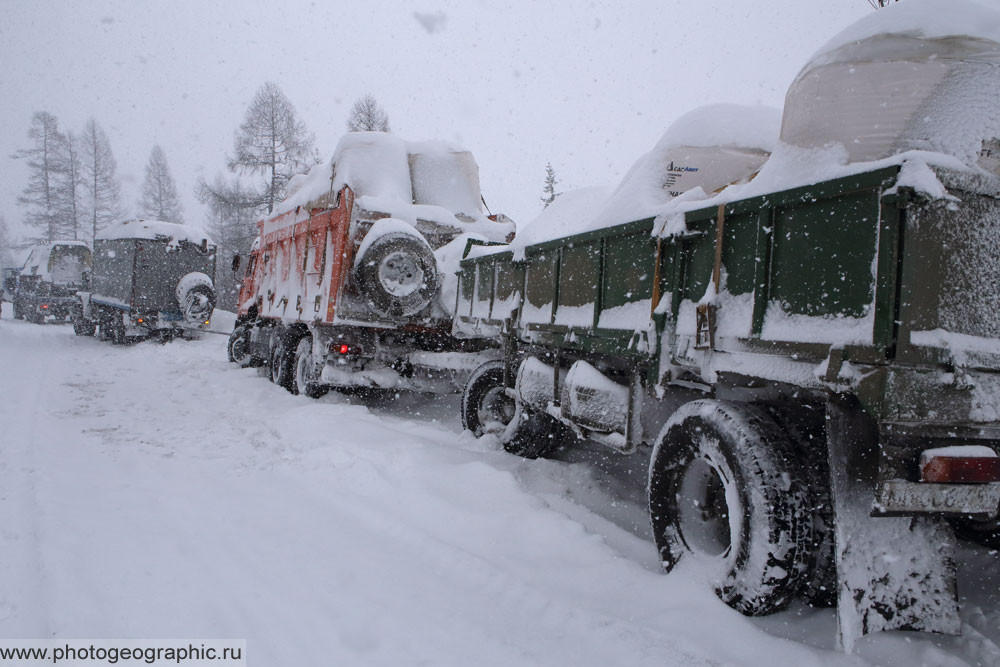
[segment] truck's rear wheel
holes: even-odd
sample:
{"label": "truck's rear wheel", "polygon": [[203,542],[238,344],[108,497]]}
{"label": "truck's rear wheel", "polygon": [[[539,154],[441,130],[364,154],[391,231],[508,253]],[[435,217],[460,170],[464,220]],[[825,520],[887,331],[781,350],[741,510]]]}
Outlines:
{"label": "truck's rear wheel", "polygon": [[808,490],[791,442],[763,410],[720,401],[704,400],[684,404],[663,428],[651,458],[649,480],[650,519],[663,566],[668,572],[682,560],[697,560],[720,598],[730,606],[747,615],[760,615],[780,610],[798,594],[809,556],[812,526]]}
{"label": "truck's rear wheel", "polygon": [[328,392],[329,388],[319,383],[316,371],[316,366],[312,351],[313,341],[311,334],[300,338],[295,351],[293,384],[292,393],[305,395],[310,398],[319,398]]}
{"label": "truck's rear wheel", "polygon": [[240,325],[235,328],[229,339],[227,349],[229,361],[236,363],[240,368],[247,368],[261,365],[264,361],[253,354],[253,348],[250,333],[250,327],[246,325]]}
{"label": "truck's rear wheel", "polygon": [[93,322],[82,320],[73,320],[73,327],[75,335],[80,336],[93,336],[96,330],[96,326]]}
{"label": "truck's rear wheel", "polygon": [[515,414],[515,402],[507,393],[503,381],[503,361],[489,361],[478,367],[472,374],[464,389],[461,409],[463,427],[472,432],[478,437],[486,433],[503,433]]}
{"label": "truck's rear wheel", "polygon": [[276,334],[276,339],[271,348],[271,354],[269,363],[270,377],[272,382],[292,392],[293,368],[293,363],[292,354],[290,354],[285,341],[285,335],[282,333]]}

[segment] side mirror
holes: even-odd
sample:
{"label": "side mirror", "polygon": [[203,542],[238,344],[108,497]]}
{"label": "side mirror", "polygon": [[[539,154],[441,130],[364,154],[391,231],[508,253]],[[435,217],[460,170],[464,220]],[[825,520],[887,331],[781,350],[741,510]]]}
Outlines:
{"label": "side mirror", "polygon": [[232,263],[232,271],[234,274],[237,273],[241,265],[241,257],[238,253],[233,256]]}

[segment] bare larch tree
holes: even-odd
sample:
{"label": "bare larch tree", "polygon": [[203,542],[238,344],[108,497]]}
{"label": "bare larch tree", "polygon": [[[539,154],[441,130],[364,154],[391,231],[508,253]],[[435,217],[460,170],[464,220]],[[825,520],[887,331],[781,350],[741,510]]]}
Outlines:
{"label": "bare larch tree", "polygon": [[85,187],[79,143],[78,138],[71,132],[65,132],[61,137],[56,155],[55,201],[58,218],[66,236],[78,241],[83,235],[86,216],[83,198]]}
{"label": "bare larch tree", "polygon": [[389,117],[372,94],[368,93],[354,102],[347,121],[347,128],[349,132],[366,131],[390,132]]}
{"label": "bare larch tree", "polygon": [[99,231],[122,217],[120,194],[120,183],[116,174],[117,165],[107,136],[99,124],[92,118],[87,122],[80,140],[80,150],[86,194],[85,205],[89,228],[86,233],[92,241]]}
{"label": "bare larch tree", "polygon": [[58,128],[58,119],[53,115],[44,111],[38,111],[33,114],[28,136],[32,144],[30,148],[20,149],[11,156],[15,159],[24,159],[29,170],[28,183],[17,200],[24,209],[24,224],[39,230],[40,236],[32,238],[36,241],[52,241],[62,238],[65,232],[61,227],[57,203],[58,155],[63,138]]}
{"label": "bare larch tree", "polygon": [[228,160],[228,169],[239,174],[249,173],[253,174],[262,173],[266,179],[262,189],[258,191],[258,206],[270,213],[284,197],[287,184],[291,177],[306,170],[318,161],[315,156],[313,135],[307,131],[305,124],[299,120],[294,107],[278,86],[271,82],[266,82],[256,93],[235,136],[234,153]]}
{"label": "bare larch tree", "polygon": [[166,156],[162,148],[157,143],[152,149],[145,171],[145,176],[138,208],[139,215],[146,218],[178,223],[183,223],[181,206],[175,182],[170,172]]}

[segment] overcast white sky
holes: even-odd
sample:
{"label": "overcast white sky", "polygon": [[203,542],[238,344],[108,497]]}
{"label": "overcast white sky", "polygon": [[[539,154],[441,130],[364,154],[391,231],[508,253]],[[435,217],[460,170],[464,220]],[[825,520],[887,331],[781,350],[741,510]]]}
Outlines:
{"label": "overcast white sky", "polygon": [[278,82],[316,138],[320,154],[329,158],[344,128],[347,111],[358,96],[371,91],[389,113],[393,132],[406,139],[447,139],[464,145],[477,156],[485,198],[491,207],[525,223],[538,213],[546,161],[552,161],[561,189],[616,184],[635,159],[650,149],[673,120],[698,105],[720,102],[781,106],[787,86],[808,57],[839,30],[872,11],[867,0],[810,0],[795,2],[665,0],[562,2],[459,0],[341,2],[337,0],[208,2],[204,0],[63,2],[0,0],[0,161],[0,212],[19,233],[22,213],[15,200],[28,178],[22,163],[8,156],[29,143],[26,135],[34,110],[55,113],[63,130],[79,131],[92,116],[108,131],[123,182],[124,200],[133,213],[144,168],[154,141],[165,149],[189,221],[202,222],[205,212],[192,194],[197,178],[223,172],[234,134],[255,91],[266,79]]}

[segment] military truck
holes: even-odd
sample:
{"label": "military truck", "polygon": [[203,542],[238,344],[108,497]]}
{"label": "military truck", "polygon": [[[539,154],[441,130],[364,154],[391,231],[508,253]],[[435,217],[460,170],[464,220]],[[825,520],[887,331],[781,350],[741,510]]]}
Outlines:
{"label": "military truck", "polygon": [[291,195],[275,211],[273,216],[260,222],[260,237],[251,251],[239,295],[238,317],[229,345],[229,359],[245,367],[260,366],[274,382],[293,392],[317,397],[331,388],[371,391],[404,390],[439,393],[460,391],[469,371],[482,361],[483,342],[458,339],[451,335],[454,300],[454,272],[467,238],[499,242],[512,236],[514,225],[502,216],[484,214],[477,164],[469,151],[441,142],[408,142],[386,133],[364,132],[344,135],[331,159],[290,183]]}
{"label": "military truck", "polygon": [[94,240],[93,266],[89,289],[79,293],[72,315],[75,334],[83,336],[98,335],[102,338],[120,344],[154,336],[165,339],[178,335],[192,335],[208,326],[216,301],[213,279],[216,266],[216,245],[200,230],[187,225],[153,220],[137,219],[122,222],[100,232]]}
{"label": "military truck", "polygon": [[[574,234],[539,236],[506,247],[469,243],[460,270],[455,335],[492,340],[502,356],[473,372],[462,399],[463,424],[477,434],[492,433],[513,453],[536,458],[589,437],[618,452],[649,457],[649,517],[664,569],[694,561],[722,600],[745,614],[768,614],[801,597],[815,604],[837,604],[841,643],[848,651],[863,633],[892,629],[959,633],[954,534],[1000,548],[1000,174],[990,152],[997,120],[990,104],[984,121],[969,100],[999,93],[1000,43],[970,36],[933,36],[933,29],[904,24],[887,36],[882,18],[877,31],[865,34],[866,24],[828,46],[796,79],[786,100],[780,143],[752,181],[711,192],[677,192],[653,202],[637,202],[637,178],[665,184],[678,164],[658,149],[636,166],[598,216],[577,210]],[[913,94],[893,107],[901,66],[915,84]],[[961,136],[947,136],[947,116],[962,109]],[[817,140],[809,124],[828,133]]]}
{"label": "military truck", "polygon": [[91,265],[91,252],[87,244],[81,241],[66,240],[35,245],[20,270],[5,272],[4,292],[13,305],[14,317],[36,323],[56,322],[61,323],[69,320],[72,308],[77,299],[76,292],[85,287]]}

